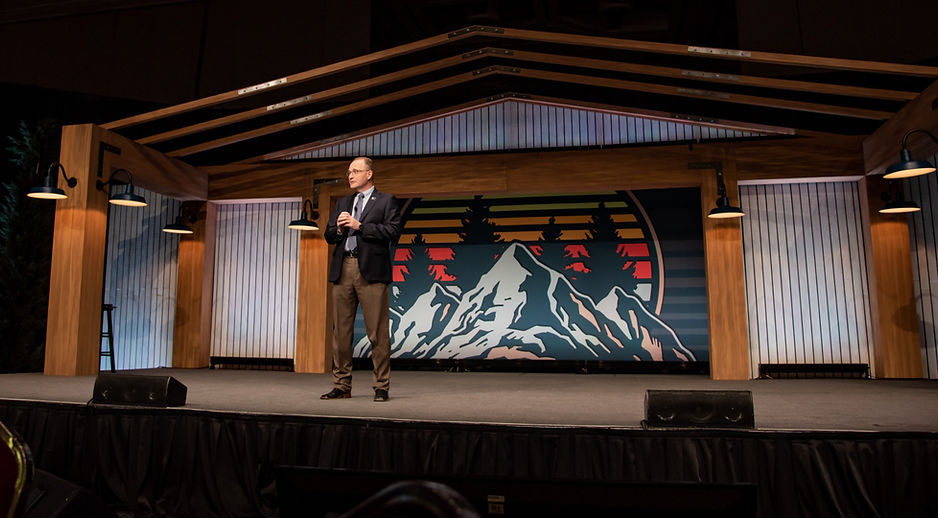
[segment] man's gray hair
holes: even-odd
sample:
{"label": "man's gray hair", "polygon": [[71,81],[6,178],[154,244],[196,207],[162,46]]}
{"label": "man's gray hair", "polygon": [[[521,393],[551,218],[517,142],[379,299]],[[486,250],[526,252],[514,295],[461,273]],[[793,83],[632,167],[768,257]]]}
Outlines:
{"label": "man's gray hair", "polygon": [[365,164],[366,170],[372,170],[373,172],[373,160],[367,157],[362,156],[360,157],[356,157],[352,162],[360,160]]}

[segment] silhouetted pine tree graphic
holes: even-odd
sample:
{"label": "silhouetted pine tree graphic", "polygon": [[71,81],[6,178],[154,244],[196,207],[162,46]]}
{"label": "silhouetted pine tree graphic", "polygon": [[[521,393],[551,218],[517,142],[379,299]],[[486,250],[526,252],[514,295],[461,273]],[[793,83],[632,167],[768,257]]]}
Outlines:
{"label": "silhouetted pine tree graphic", "polygon": [[489,206],[483,202],[481,195],[476,195],[470,203],[461,220],[464,229],[458,233],[461,243],[472,244],[483,244],[496,243],[501,241],[501,235],[495,232],[496,224],[489,221],[490,213]]}
{"label": "silhouetted pine tree graphic", "polygon": [[421,294],[428,290],[431,285],[433,280],[429,270],[430,266],[430,260],[426,246],[420,245],[410,246],[412,257],[406,264],[407,272],[404,277],[404,284],[396,301],[398,305],[408,308],[412,305]]}
{"label": "silhouetted pine tree graphic", "polygon": [[556,224],[556,220],[554,216],[550,216],[548,223],[542,231],[539,241],[544,242],[552,242],[559,241],[562,234],[562,231],[560,225]]}
{"label": "silhouetted pine tree graphic", "polygon": [[591,217],[588,230],[587,241],[618,241],[620,238],[616,229],[615,224],[610,211],[606,207],[604,202],[600,202]]}
{"label": "silhouetted pine tree graphic", "polygon": [[[628,293],[632,294],[636,293],[638,282],[635,277],[636,261],[629,261],[627,254],[625,257],[624,262],[618,252],[615,253],[618,259],[617,264],[618,266],[616,282],[622,289]],[[619,246],[617,242],[615,246]],[[628,263],[628,267],[624,265]]]}
{"label": "silhouetted pine tree graphic", "polygon": [[416,246],[418,245],[420,246],[424,246],[427,244],[425,239],[422,233],[417,233],[413,239],[412,244]]}

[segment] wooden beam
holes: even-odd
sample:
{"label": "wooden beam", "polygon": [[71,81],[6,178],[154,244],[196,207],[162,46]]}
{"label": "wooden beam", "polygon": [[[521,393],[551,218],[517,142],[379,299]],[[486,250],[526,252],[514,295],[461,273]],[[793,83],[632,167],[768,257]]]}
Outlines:
{"label": "wooden beam", "polygon": [[583,85],[604,87],[713,101],[749,105],[865,119],[882,120],[890,118],[893,114],[890,112],[783,99],[772,98],[714,91],[707,91],[689,88],[599,77],[529,69],[515,69],[520,76]]}
{"label": "wooden beam", "polygon": [[870,310],[873,324],[874,376],[881,378],[919,378],[924,377],[919,326],[920,319],[917,313],[908,223],[906,214],[880,214],[878,210],[882,204],[881,193],[886,190],[888,181],[879,176],[870,176],[861,180],[861,199],[867,247],[869,289],[871,305]]}
{"label": "wooden beam", "polygon": [[[707,216],[719,194],[714,171],[693,171],[701,174],[701,199],[705,253],[710,351],[710,373],[713,380],[745,380],[751,378],[747,322],[746,297],[744,286],[744,271],[741,224],[739,219],[711,219]],[[735,160],[724,158],[722,162],[727,193],[732,205],[739,206],[737,181],[738,177]]]}
{"label": "wooden beam", "polygon": [[914,92],[899,91],[826,83],[782,79],[681,69],[616,61],[603,60],[580,57],[514,50],[487,48],[481,51],[494,56],[532,62],[638,74],[679,79],[785,90],[906,102],[915,98],[918,94]]}
{"label": "wooden beam", "polygon": [[330,118],[355,112],[360,110],[466,82],[495,73],[495,67],[487,68],[456,75],[443,79],[404,89],[394,92],[345,105],[332,109],[247,131],[169,152],[168,156],[186,156],[213,149],[299,127]]}
{"label": "wooden beam", "polygon": [[244,111],[238,113],[138,139],[137,142],[143,144],[153,144],[259,117],[357,92],[370,88],[386,84],[479,59],[486,56],[481,54],[469,53],[447,58],[368,79],[351,83],[286,101]]}
{"label": "wooden beam", "polygon": [[107,218],[107,194],[95,188],[99,156],[97,152],[103,131],[92,124],[63,126],[59,160],[69,174],[78,180],[76,187],[67,190],[68,198],[56,202],[44,368],[46,375],[92,375],[98,373],[101,335],[103,283]]}
{"label": "wooden beam", "polygon": [[237,90],[230,91],[107,123],[101,126],[107,129],[119,129],[221,104],[236,99],[293,85],[430,48],[477,35],[526,41],[687,56],[692,57],[778,64],[784,65],[928,77],[938,77],[938,67],[934,67],[880,62],[753,51],[725,49],[621,39],[480,26],[471,26],[463,29],[338,62]]}
{"label": "wooden beam", "polygon": [[[893,117],[887,121],[863,141],[863,155],[866,174],[881,175],[889,165],[899,161],[902,137],[911,129],[925,129],[938,137],[938,80],[905,106]],[[923,160],[938,151],[938,145],[924,135],[913,135],[908,142],[914,159]]]}
{"label": "wooden beam", "polygon": [[[859,155],[861,136],[844,136],[832,135],[807,138],[760,139],[751,141],[696,143],[691,150],[686,144],[663,143],[653,146],[623,147],[596,149],[493,153],[474,155],[444,155],[398,158],[380,158],[382,189],[388,190],[387,181],[394,185],[392,192],[400,196],[412,196],[445,193],[447,189],[459,189],[460,193],[502,192],[510,188],[506,178],[513,184],[511,188],[533,193],[544,193],[543,188],[569,192],[608,188],[608,178],[594,172],[608,168],[610,163],[617,164],[616,180],[622,182],[621,189],[688,187],[699,185],[698,174],[686,171],[686,162],[700,160],[701,153],[711,150],[732,150],[739,165],[739,179],[808,178],[858,175],[862,164]],[[203,167],[210,179],[209,199],[216,200],[294,197],[308,195],[303,189],[305,178],[334,178],[343,176],[348,160],[344,158],[339,160],[289,161],[250,164],[244,163]],[[666,171],[650,176],[647,170]]]}
{"label": "wooden beam", "polygon": [[322,226],[319,231],[301,233],[300,249],[297,316],[297,333],[294,364],[296,372],[313,373],[322,373],[331,372],[332,358],[331,338],[332,334],[331,284],[327,281],[332,248],[323,238],[325,223],[329,216],[331,195],[336,191],[324,185],[319,192],[318,206],[321,215],[319,221]]}
{"label": "wooden beam", "polygon": [[226,92],[107,123],[101,127],[112,130],[124,128],[224,103],[232,100],[291,86],[344,71],[376,63],[468,37],[471,33],[453,35],[443,34],[434,36],[403,45],[375,52],[312,69],[237,90]]}
{"label": "wooden beam", "polygon": [[703,81],[786,90],[899,101],[908,101],[916,97],[917,93],[842,85],[708,72],[604,60],[495,48],[484,48],[474,51],[352,83],[289,100],[252,109],[138,139],[140,144],[153,144],[212,129],[356,92],[486,57],[520,60],[545,64],[552,64],[698,81]]}
{"label": "wooden beam", "polygon": [[715,48],[604,37],[589,36],[504,28],[494,28],[485,34],[492,37],[537,42],[664,54],[701,58],[716,59],[829,69],[926,77],[938,77],[938,67],[898,64],[894,63],[765,52]]}
{"label": "wooden beam", "polygon": [[174,324],[172,364],[174,368],[201,368],[210,366],[215,241],[217,216],[217,207],[214,203],[200,202],[184,202],[182,210],[183,215],[194,215],[198,218],[192,226],[194,233],[190,235],[181,235],[179,246],[175,318]]}
{"label": "wooden beam", "polygon": [[101,130],[101,141],[119,148],[119,153],[105,152],[109,166],[102,170],[106,180],[111,171],[121,168],[129,170],[133,175],[135,185],[156,192],[182,200],[206,200],[208,191],[208,179],[205,172],[180,160],[169,157],[149,147],[137,143],[113,131]]}
{"label": "wooden beam", "polygon": [[736,103],[857,118],[876,119],[887,119],[893,115],[889,112],[788,100],[718,92],[705,92],[699,90],[631,81],[512,67],[493,66],[478,70],[342,106],[337,108],[221,138],[169,152],[169,156],[185,156],[276,133],[329,118],[357,111],[451,86],[493,74],[518,75],[525,77],[592,86],[597,86],[724,102]]}

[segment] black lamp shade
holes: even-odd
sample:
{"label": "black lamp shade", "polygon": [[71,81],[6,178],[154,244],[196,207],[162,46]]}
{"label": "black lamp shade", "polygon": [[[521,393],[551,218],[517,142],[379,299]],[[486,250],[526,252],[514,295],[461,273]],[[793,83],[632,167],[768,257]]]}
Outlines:
{"label": "black lamp shade", "polygon": [[917,204],[911,201],[907,201],[899,198],[898,200],[890,201],[884,204],[884,205],[879,211],[880,213],[889,214],[894,214],[916,212],[920,211],[921,207]]}
{"label": "black lamp shade", "polygon": [[[58,161],[50,165],[49,170],[40,186],[31,187],[26,196],[37,199],[48,199],[55,200],[68,198],[66,192],[57,186],[56,180],[58,171],[61,170],[68,186],[73,188],[77,183],[77,179],[68,177],[65,173],[64,167]],[[37,165],[37,171],[39,166]]]}
{"label": "black lamp shade", "polygon": [[145,198],[132,192],[129,189],[128,192],[116,194],[112,194],[109,200],[110,203],[115,205],[135,207],[142,207],[147,205]]}
{"label": "black lamp shade", "polygon": [[887,179],[897,179],[906,178],[928,174],[937,170],[930,162],[924,161],[912,161],[909,149],[903,148],[900,154],[900,162],[890,165],[885,171],[883,177]]}
{"label": "black lamp shade", "polygon": [[319,215],[318,211],[312,208],[312,206],[309,200],[305,200],[304,204],[302,205],[300,218],[292,221],[288,224],[288,228],[303,231],[318,231],[319,229],[318,225],[315,220],[318,219]]}
{"label": "black lamp shade", "polygon": [[884,178],[889,179],[897,179],[906,178],[928,174],[937,170],[932,164],[926,161],[907,161],[893,164],[886,169],[884,174]]}
{"label": "black lamp shade", "polygon": [[162,228],[163,233],[164,232],[176,234],[193,234],[194,232],[192,228],[182,222],[181,218],[177,218],[175,222],[171,224],[168,224]]}
{"label": "black lamp shade", "polygon": [[27,194],[28,197],[39,199],[50,199],[54,200],[67,198],[67,196],[63,189],[53,186],[44,185],[31,188]]}
{"label": "black lamp shade", "polygon": [[315,231],[319,230],[319,226],[315,222],[308,219],[304,215],[301,219],[294,220],[289,223],[288,228],[296,230],[307,231]]}
{"label": "black lamp shade", "polygon": [[708,215],[708,218],[717,219],[739,218],[746,214],[738,207],[731,206],[729,200],[726,196],[722,197],[718,198],[716,203],[717,207],[711,210]]}

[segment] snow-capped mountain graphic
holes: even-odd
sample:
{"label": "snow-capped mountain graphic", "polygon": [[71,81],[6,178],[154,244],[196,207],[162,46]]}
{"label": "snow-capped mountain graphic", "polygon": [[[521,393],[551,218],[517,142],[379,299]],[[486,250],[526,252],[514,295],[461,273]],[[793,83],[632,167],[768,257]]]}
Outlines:
{"label": "snow-capped mountain graphic", "polygon": [[[543,359],[648,360],[694,361],[694,354],[683,346],[674,331],[646,308],[639,299],[616,286],[597,304],[587,295],[576,290],[564,275],[544,264],[523,243],[515,242],[508,246],[473,288],[459,295],[434,282],[403,314],[391,310],[392,357],[432,359]],[[355,356],[366,356],[370,352],[367,338],[363,337],[355,346]]]}

